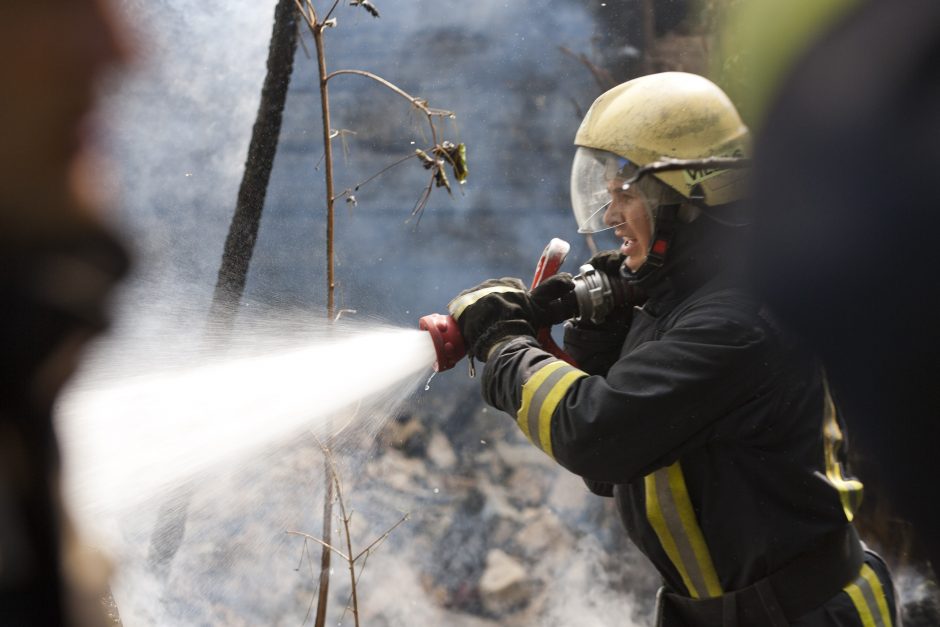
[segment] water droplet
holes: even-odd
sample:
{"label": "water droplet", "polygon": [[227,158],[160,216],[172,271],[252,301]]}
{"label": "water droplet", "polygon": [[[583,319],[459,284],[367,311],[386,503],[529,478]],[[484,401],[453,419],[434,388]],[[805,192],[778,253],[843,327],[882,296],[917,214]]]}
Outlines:
{"label": "water droplet", "polygon": [[437,373],[436,372],[432,372],[432,373],[428,379],[425,386],[425,391],[431,390],[430,389],[430,385],[431,381]]}

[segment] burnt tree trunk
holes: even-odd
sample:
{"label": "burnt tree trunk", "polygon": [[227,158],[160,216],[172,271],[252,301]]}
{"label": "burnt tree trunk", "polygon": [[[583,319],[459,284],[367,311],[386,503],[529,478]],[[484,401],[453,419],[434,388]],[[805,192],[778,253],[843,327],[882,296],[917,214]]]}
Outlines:
{"label": "burnt tree trunk", "polygon": [[267,189],[277,149],[284,108],[292,71],[298,36],[295,0],[279,0],[275,10],[274,24],[267,62],[267,74],[262,88],[260,104],[253,128],[243,178],[239,189],[235,210],[226,240],[210,312],[211,318],[224,324],[226,329],[231,326],[246,283],[249,266],[259,229]]}

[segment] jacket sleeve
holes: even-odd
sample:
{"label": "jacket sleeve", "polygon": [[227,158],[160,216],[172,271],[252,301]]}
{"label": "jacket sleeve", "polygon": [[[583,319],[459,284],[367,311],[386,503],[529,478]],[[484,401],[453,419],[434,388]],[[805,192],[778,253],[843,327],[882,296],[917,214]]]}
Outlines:
{"label": "jacket sleeve", "polygon": [[587,328],[574,324],[569,320],[564,327],[564,349],[575,361],[580,369],[589,374],[606,375],[610,368],[617,360],[627,333],[626,326],[616,332],[612,331]]}
{"label": "jacket sleeve", "polygon": [[567,469],[594,482],[626,483],[674,460],[704,428],[745,403],[768,376],[770,366],[763,356],[766,351],[765,331],[754,319],[729,307],[704,307],[686,312],[660,338],[644,342],[618,360],[605,376],[591,375],[553,357],[541,349],[533,338],[518,337],[500,346],[487,362],[482,382],[484,397],[489,403],[516,417],[517,424],[533,443]]}

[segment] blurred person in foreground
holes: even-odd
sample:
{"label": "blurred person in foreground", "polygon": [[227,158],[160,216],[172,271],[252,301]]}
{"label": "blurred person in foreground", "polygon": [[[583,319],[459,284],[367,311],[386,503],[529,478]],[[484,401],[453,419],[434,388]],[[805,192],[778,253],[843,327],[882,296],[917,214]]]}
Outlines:
{"label": "blurred person in foreground", "polygon": [[822,353],[835,395],[853,432],[855,447],[878,475],[893,509],[910,521],[920,549],[902,559],[929,559],[935,573],[940,565],[940,494],[936,461],[940,443],[940,313],[937,304],[940,293],[940,207],[936,196],[940,159],[940,4],[933,0],[874,0],[860,3],[823,32],[792,65],[764,117],[764,130],[756,141],[754,183],[755,237],[752,266],[755,286],[787,322],[803,333]]}
{"label": "blurred person in foreground", "polygon": [[861,501],[862,484],[847,471],[844,428],[819,361],[746,286],[743,267],[747,215],[741,203],[745,181],[742,172],[705,166],[642,175],[642,168],[662,159],[741,158],[750,153],[749,132],[728,97],[714,83],[695,75],[671,72],[642,77],[618,86],[597,98],[578,130],[571,182],[572,200],[580,232],[613,232],[621,248],[595,255],[592,266],[625,282],[630,304],[600,321],[577,318],[566,327],[565,345],[577,368],[545,351],[534,337],[536,330],[556,322],[554,298],[573,288],[571,276],[558,275],[529,293],[514,279],[493,279],[460,294],[449,306],[473,357],[487,362],[481,382],[486,401],[512,415],[533,444],[584,480],[595,494],[614,498],[627,532],[663,576],[656,624],[665,627],[889,627],[897,624],[893,584],[884,562],[861,543],[852,522]]}
{"label": "blurred person in foreground", "polygon": [[84,552],[71,530],[60,496],[59,455],[51,412],[58,393],[75,368],[83,344],[107,324],[103,303],[114,281],[124,273],[128,258],[102,224],[94,198],[96,181],[91,172],[89,125],[97,83],[106,71],[125,62],[128,54],[109,0],[1,0],[0,5],[0,321],[2,375],[0,379],[0,625],[9,626],[105,624],[100,600],[107,587],[107,563]]}

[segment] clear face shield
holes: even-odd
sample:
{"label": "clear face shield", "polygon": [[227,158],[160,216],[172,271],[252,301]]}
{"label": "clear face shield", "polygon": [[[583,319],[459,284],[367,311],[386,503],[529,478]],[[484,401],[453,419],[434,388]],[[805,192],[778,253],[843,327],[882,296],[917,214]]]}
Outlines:
{"label": "clear face shield", "polygon": [[[584,147],[578,147],[572,166],[571,183],[572,206],[579,233],[602,234],[594,240],[600,249],[617,248],[627,238],[635,241],[638,247],[647,246],[651,240],[655,209],[661,204],[664,186],[651,177],[645,177],[627,187],[624,183],[636,173],[637,167],[629,161],[610,152]],[[645,250],[636,252],[645,254]]]}

